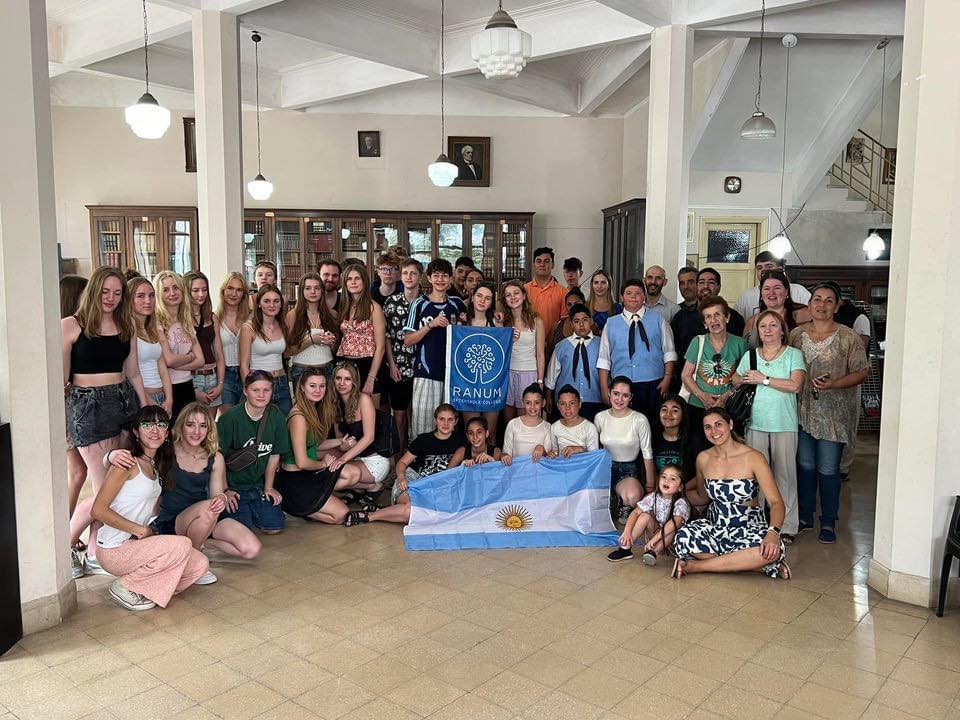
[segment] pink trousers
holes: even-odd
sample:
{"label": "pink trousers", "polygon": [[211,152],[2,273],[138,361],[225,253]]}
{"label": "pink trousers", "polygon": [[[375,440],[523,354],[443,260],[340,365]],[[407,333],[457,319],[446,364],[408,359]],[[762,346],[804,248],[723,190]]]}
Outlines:
{"label": "pink trousers", "polygon": [[189,537],[172,535],[156,535],[140,540],[129,540],[114,548],[98,547],[97,558],[104,569],[121,580],[122,585],[129,590],[143,595],[162,607],[166,607],[171,597],[189,587],[208,570],[208,558],[193,547]]}

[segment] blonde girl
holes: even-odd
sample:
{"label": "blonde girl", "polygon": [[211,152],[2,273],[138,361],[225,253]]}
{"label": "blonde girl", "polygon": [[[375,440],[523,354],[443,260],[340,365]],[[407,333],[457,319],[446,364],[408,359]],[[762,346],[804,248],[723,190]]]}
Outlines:
{"label": "blonde girl", "polygon": [[171,420],[175,420],[181,410],[195,399],[192,371],[203,365],[203,355],[195,334],[186,285],[182,276],[175,272],[167,270],[159,273],[154,277],[153,284],[158,300],[156,314],[164,334],[163,353],[171,383],[173,398]]}

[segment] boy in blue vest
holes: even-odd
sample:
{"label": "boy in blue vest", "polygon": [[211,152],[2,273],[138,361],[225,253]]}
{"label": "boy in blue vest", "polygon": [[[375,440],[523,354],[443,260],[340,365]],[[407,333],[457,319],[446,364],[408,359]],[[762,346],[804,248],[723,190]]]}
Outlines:
{"label": "boy in blue vest", "polygon": [[668,391],[677,359],[672,331],[663,316],[646,307],[645,286],[640,278],[626,280],[622,290],[623,311],[621,315],[609,318],[602,333],[597,364],[599,372],[603,402],[609,406],[609,382],[611,377],[626,376],[631,380],[632,396],[630,407],[644,414],[648,419],[655,417],[659,401]]}
{"label": "boy in blue vest", "polygon": [[554,407],[551,418],[560,418],[556,408],[556,390],[569,384],[578,391],[582,405],[580,411],[581,416],[592,422],[597,413],[605,409],[601,392],[601,381],[598,371],[598,360],[600,349],[600,338],[593,334],[593,320],[592,313],[586,305],[579,303],[571,307],[569,314],[574,333],[556,345],[544,378],[547,391],[548,404]]}

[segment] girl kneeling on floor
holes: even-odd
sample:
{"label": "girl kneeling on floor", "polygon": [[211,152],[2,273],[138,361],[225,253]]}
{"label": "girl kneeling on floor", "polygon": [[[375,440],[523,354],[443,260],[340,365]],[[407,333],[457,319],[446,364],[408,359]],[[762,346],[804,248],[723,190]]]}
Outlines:
{"label": "girl kneeling on floor", "polygon": [[407,491],[410,483],[422,478],[458,466],[462,463],[465,452],[461,438],[455,434],[458,417],[457,411],[449,404],[444,403],[435,408],[434,417],[436,426],[434,432],[421,434],[409,445],[407,450],[397,463],[396,470],[397,477],[392,490],[392,506],[378,510],[369,515],[368,520],[407,523],[410,516],[410,499]]}
{"label": "girl kneeling on floor", "polygon": [[671,548],[676,531],[690,518],[691,507],[684,495],[683,473],[678,465],[668,464],[661,470],[655,490],[644,497],[630,514],[620,539],[620,547],[608,555],[608,560],[615,562],[633,558],[632,547],[642,537],[645,541],[642,559],[645,564],[652,566],[656,564],[657,556]]}
{"label": "girl kneeling on floor", "polygon": [[157,606],[166,607],[172,596],[183,591],[205,575],[208,569],[208,559],[193,547],[189,538],[182,536],[157,536],[150,527],[161,488],[161,479],[169,476],[173,466],[173,450],[169,432],[169,415],[159,406],[146,406],[139,411],[134,421],[131,439],[136,465],[128,470],[111,467],[102,486],[95,497],[91,515],[103,524],[97,539],[97,556],[103,568],[117,578],[109,587],[109,595],[114,602],[130,610],[146,610]]}

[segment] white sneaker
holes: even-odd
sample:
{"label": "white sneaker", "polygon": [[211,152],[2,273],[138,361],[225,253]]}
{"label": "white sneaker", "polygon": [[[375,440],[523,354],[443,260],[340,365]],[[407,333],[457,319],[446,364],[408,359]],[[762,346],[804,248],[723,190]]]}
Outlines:
{"label": "white sneaker", "polygon": [[105,575],[110,575],[110,573],[103,569],[98,560],[94,557],[92,558],[87,555],[84,559],[84,570],[86,574]]}
{"label": "white sneaker", "polygon": [[84,565],[83,558],[80,551],[76,549],[71,549],[71,571],[73,579],[78,579],[84,577]]}
{"label": "white sneaker", "polygon": [[137,611],[153,609],[156,605],[154,602],[146,598],[141,594],[131,591],[124,587],[118,578],[110,586],[108,594],[111,599],[120,606],[132,611]]}
{"label": "white sneaker", "polygon": [[208,570],[194,582],[194,585],[209,585],[217,582],[218,578],[215,574]]}

